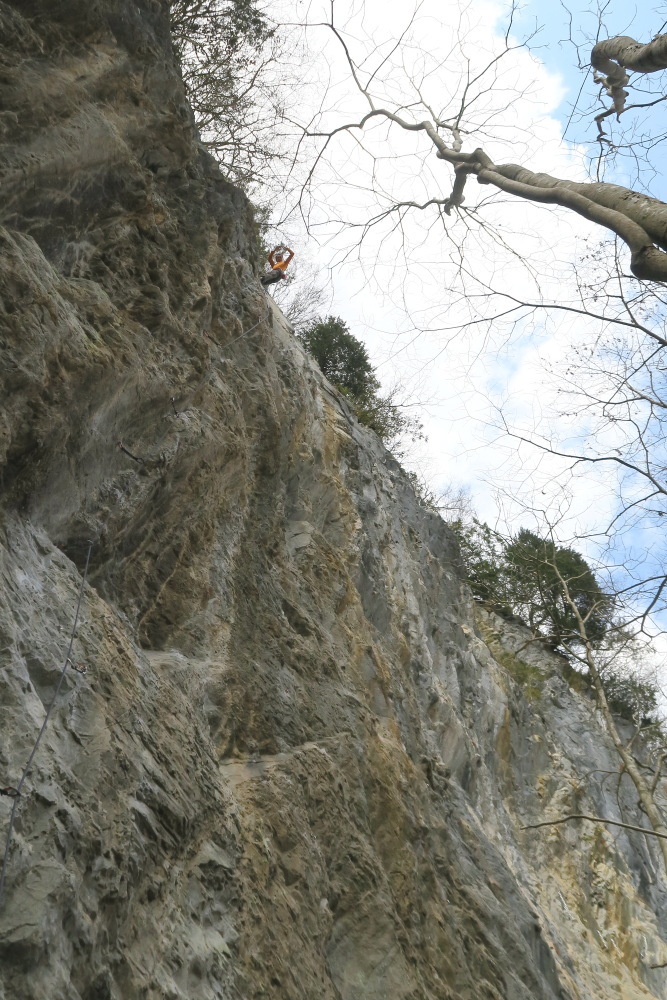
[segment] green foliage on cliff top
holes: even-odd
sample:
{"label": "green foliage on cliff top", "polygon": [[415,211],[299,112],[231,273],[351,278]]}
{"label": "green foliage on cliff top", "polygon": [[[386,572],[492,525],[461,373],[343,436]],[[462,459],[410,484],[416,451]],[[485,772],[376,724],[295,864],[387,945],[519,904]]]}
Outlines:
{"label": "green foliage on cliff top", "polygon": [[[582,641],[577,612],[585,623],[585,631],[589,641],[594,645],[604,638],[612,621],[614,602],[601,588],[592,569],[580,553],[569,547],[561,546],[526,529],[520,529],[516,534],[506,539],[478,520],[466,525],[459,521],[452,524],[458,535],[469,584],[475,596],[501,614],[518,618],[554,649],[581,645]],[[570,602],[576,606],[576,613]]]}
{"label": "green foliage on cliff top", "polygon": [[[581,692],[591,691],[590,679],[582,670],[582,663],[576,653],[583,645],[576,613],[564,598],[565,587],[585,624],[585,632],[592,648],[604,653],[600,673],[606,697],[612,712],[643,731],[646,747],[667,746],[667,728],[663,720],[657,683],[647,672],[641,649],[625,632],[614,625],[614,600],[602,590],[592,569],[580,553],[523,529],[507,539],[479,521],[468,523],[459,520],[451,524],[458,536],[469,585],[479,601],[502,617],[519,621],[551,648],[569,656],[570,663],[563,661],[562,672],[570,686]],[[503,648],[496,635],[489,632],[485,637],[495,657],[522,686],[529,701],[538,696],[544,676],[541,671]]]}
{"label": "green foliage on cliff top", "polygon": [[343,320],[338,317],[328,316],[297,332],[297,336],[317,362],[324,375],[349,399],[360,422],[375,431],[387,447],[394,446],[400,437],[407,436],[414,439],[421,437],[421,425],[415,419],[405,416],[390,394],[384,397],[380,392],[380,383],[376,376],[363,343],[351,333]]}
{"label": "green foliage on cliff top", "polygon": [[611,709],[617,714],[630,721],[639,720],[644,726],[657,725],[659,721],[658,691],[651,683],[637,676],[608,672],[604,677],[605,693]]}
{"label": "green foliage on cliff top", "polygon": [[339,318],[329,316],[307,328],[298,334],[300,340],[315,359],[324,375],[341,390],[345,390],[354,400],[360,400],[379,389],[379,384],[373,373],[373,369],[364,344],[350,333],[346,324]]}

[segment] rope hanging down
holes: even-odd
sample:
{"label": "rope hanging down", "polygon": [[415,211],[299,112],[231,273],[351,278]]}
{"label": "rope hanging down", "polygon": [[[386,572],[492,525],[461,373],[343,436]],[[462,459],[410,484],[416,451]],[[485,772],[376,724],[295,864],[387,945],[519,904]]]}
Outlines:
{"label": "rope hanging down", "polygon": [[[260,325],[264,318],[263,314],[258,321],[251,327],[248,330],[244,331],[238,336],[223,344],[218,344],[218,346],[224,349],[228,347],[249,334]],[[270,318],[271,312],[270,303],[267,308],[267,312],[266,319]]]}
{"label": "rope hanging down", "polygon": [[51,701],[20,779],[16,786],[7,786],[1,790],[1,794],[13,797],[13,804],[10,816],[0,877],[0,905],[2,902],[11,841],[17,810],[23,786],[29,774],[32,763],[46,729],[50,716],[58,698],[67,669],[70,664],[73,645],[78,623],[83,594],[88,572],[90,557],[94,542],[89,541],[84,570],[79,590],[77,604],[68,647],[63,666]]}

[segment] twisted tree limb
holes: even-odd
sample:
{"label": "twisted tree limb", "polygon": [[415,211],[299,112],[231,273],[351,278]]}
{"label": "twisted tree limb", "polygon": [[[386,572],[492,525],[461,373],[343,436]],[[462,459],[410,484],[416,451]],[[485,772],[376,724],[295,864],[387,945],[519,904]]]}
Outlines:
{"label": "twisted tree limb", "polygon": [[628,94],[624,89],[629,80],[626,68],[639,73],[651,73],[667,68],[667,34],[657,35],[651,42],[643,44],[628,36],[619,36],[597,43],[591,52],[591,64],[596,73],[595,80],[604,86],[607,93],[612,99],[617,116],[623,112]]}
{"label": "twisted tree limb", "polygon": [[516,164],[495,165],[481,148],[466,154],[449,146],[438,133],[432,122],[408,123],[395,114],[383,109],[375,109],[362,122],[379,115],[386,117],[408,130],[424,130],[436,148],[436,156],[454,165],[455,181],[446,209],[447,213],[462,204],[464,187],[468,176],[474,174],[480,183],[491,184],[506,193],[537,202],[555,204],[569,209],[585,218],[614,232],[626,243],[631,253],[631,270],[637,278],[664,282],[667,278],[667,204],[619,185],[602,182],[574,182],[531,171]]}

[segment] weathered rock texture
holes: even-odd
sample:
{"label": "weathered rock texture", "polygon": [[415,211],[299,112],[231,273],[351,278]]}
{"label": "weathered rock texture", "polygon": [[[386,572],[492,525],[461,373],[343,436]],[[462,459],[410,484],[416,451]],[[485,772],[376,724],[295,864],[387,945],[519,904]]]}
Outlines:
{"label": "weathered rock texture", "polygon": [[[577,809],[643,824],[631,789],[587,699],[568,689],[558,659],[527,649],[531,684],[519,685],[511,674],[522,637],[489,617],[475,621],[450,534],[440,518],[420,507],[399,468],[308,361],[256,282],[251,219],[244,198],[225,183],[197,144],[169,47],[166,4],[157,0],[18,0],[0,3],[3,99],[0,456],[0,784],[18,782],[63,661],[88,538],[95,542],[73,657],[88,673],[69,673],[20,801],[0,919],[1,1000],[335,1000],[595,1000],[667,997],[667,954],[665,885],[654,844],[640,834],[584,823],[523,832],[522,824]],[[0,798],[3,833],[12,801]]]}

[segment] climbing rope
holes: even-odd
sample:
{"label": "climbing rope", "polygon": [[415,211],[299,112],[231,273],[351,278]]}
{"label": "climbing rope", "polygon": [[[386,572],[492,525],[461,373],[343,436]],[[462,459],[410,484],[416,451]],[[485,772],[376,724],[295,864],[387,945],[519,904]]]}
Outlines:
{"label": "climbing rope", "polygon": [[[260,319],[251,327],[247,330],[242,332],[240,335],[224,344],[219,346],[223,348],[226,348],[249,334],[258,327],[265,317],[260,315]],[[271,314],[271,307],[269,303],[266,318],[268,319]]]}
{"label": "climbing rope", "polygon": [[[84,589],[87,577],[93,542],[89,541],[84,570],[79,590],[77,604],[66,656],[54,693],[20,779],[16,786],[6,786],[0,790],[0,794],[14,798],[8,826],[0,880],[0,905],[3,897],[10,847],[17,810],[23,786],[29,774],[32,763],[46,729],[50,717],[59,695],[65,675],[70,664],[73,645],[76,633]],[[80,673],[79,667],[74,667]]]}
{"label": "climbing rope", "polygon": [[[220,343],[207,332],[203,335],[220,351],[221,351],[242,339],[252,333],[264,320],[264,315],[262,314],[256,323],[236,337],[224,344]],[[212,365],[199,382],[196,387],[191,390],[185,398],[192,398],[201,388],[212,375],[213,369]],[[182,415],[183,411],[176,410],[176,395],[169,398],[171,407],[174,416],[178,417]],[[222,357],[221,354],[217,354],[217,362],[221,363],[230,361],[229,359]],[[271,307],[269,303],[266,319],[270,318],[271,312]],[[125,447],[120,448],[136,460],[135,456],[128,452]],[[121,447],[120,441],[118,446]]]}

